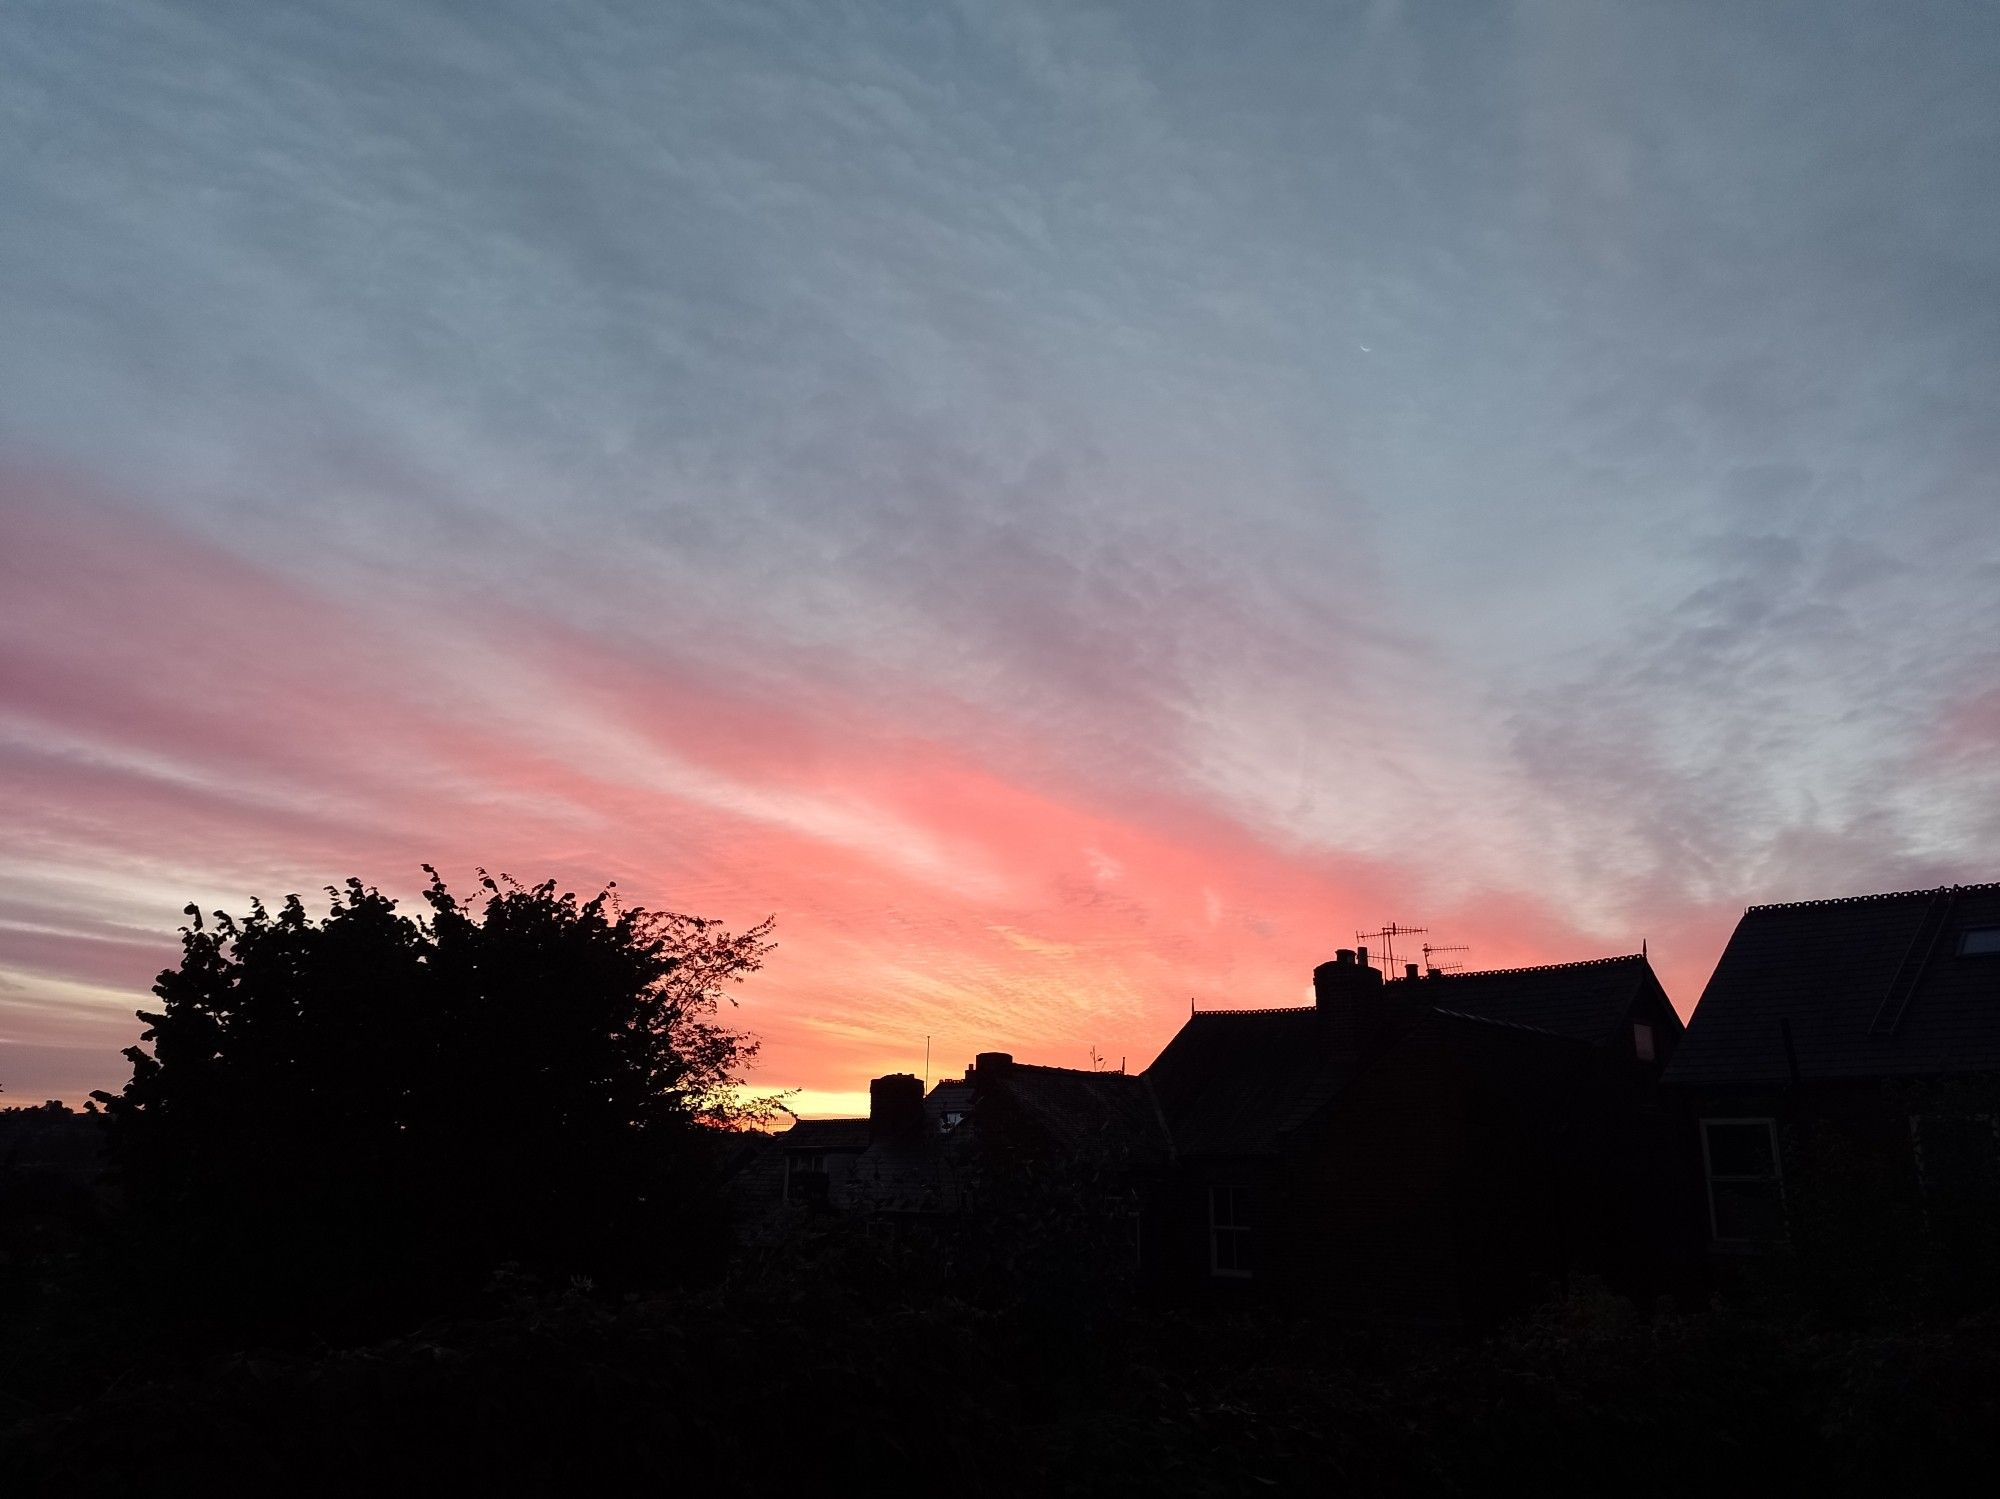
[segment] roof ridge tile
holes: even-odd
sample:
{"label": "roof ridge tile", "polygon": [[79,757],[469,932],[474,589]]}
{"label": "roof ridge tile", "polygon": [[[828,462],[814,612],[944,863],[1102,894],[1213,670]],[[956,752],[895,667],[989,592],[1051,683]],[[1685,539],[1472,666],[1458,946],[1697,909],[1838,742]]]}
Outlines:
{"label": "roof ridge tile", "polygon": [[1964,893],[2000,890],[2000,881],[1970,884],[1954,884],[1853,896],[1825,898],[1801,901],[1759,904],[1746,907],[1745,914],[1774,911],[1843,906],[1934,896],[1948,892]]}
{"label": "roof ridge tile", "polygon": [[1509,968],[1442,972],[1435,977],[1442,979],[1457,980],[1494,976],[1514,975],[1610,966],[1615,964],[1646,960],[1648,956],[1642,952],[1549,964],[1529,965]]}
{"label": "roof ridge tile", "polygon": [[1302,1014],[1315,1013],[1318,1006],[1309,1005],[1305,1006],[1191,1010],[1189,1018],[1198,1018],[1220,1016],[1255,1016],[1285,1014]]}

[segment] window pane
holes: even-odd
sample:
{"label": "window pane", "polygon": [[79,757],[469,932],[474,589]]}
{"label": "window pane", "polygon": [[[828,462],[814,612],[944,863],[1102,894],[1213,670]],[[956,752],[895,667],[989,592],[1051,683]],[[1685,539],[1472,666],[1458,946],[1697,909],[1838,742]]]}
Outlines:
{"label": "window pane", "polygon": [[1641,1062],[1649,1062],[1655,1060],[1655,1043],[1653,1026],[1644,1022],[1635,1022],[1633,1026],[1633,1038],[1635,1055]]}
{"label": "window pane", "polygon": [[1725,1123],[1705,1122],[1711,1177],[1774,1177],[1777,1173],[1772,1147],[1770,1126],[1761,1120],[1744,1123]]}
{"label": "window pane", "polygon": [[1216,1227],[1248,1227],[1248,1189],[1235,1186],[1217,1186],[1210,1189],[1211,1224]]}
{"label": "window pane", "polygon": [[1782,1240],[1786,1236],[1781,1192],[1777,1182],[1713,1181],[1711,1185],[1716,1238],[1727,1241],[1768,1242]]}
{"label": "window pane", "polygon": [[1962,934],[1959,947],[1960,956],[1983,956],[2000,955],[2000,927],[1969,929]]}
{"label": "window pane", "polygon": [[1218,1232],[1214,1237],[1214,1264],[1217,1271],[1234,1272],[1241,1268],[1238,1257],[1238,1235],[1227,1232]]}

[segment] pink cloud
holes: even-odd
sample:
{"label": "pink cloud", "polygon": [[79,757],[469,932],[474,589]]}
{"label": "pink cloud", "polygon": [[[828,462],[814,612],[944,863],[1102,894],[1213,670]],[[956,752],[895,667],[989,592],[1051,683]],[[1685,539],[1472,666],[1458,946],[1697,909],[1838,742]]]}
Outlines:
{"label": "pink cloud", "polygon": [[[1139,780],[1114,787],[1068,769],[1062,743],[1039,741],[923,684],[814,669],[810,660],[713,633],[673,653],[515,613],[503,623],[339,600],[156,519],[52,484],[16,482],[0,494],[0,555],[8,558],[0,789],[17,886],[47,871],[98,872],[159,890],[157,939],[107,930],[103,911],[66,910],[58,930],[0,926],[0,969],[88,984],[140,1002],[151,969],[171,959],[180,903],[240,905],[355,875],[411,892],[425,860],[464,880],[475,864],[588,885],[614,878],[629,899],[747,922],[776,913],[780,951],[742,993],[744,1021],[766,1038],[762,1083],[850,1094],[883,1069],[912,1066],[929,1034],[940,1071],[985,1046],[1076,1065],[1090,1047],[1143,1066],[1189,1005],[1299,1003],[1312,965],[1376,920],[1426,916],[1442,938],[1472,943],[1481,966],[1598,955],[1554,909],[1519,891],[1418,909],[1447,850],[1392,864],[1288,845],[1193,795]],[[101,1042],[104,1016],[29,1006],[0,990],[0,1012],[26,1045]],[[112,1047],[95,1082],[121,1075]]]}

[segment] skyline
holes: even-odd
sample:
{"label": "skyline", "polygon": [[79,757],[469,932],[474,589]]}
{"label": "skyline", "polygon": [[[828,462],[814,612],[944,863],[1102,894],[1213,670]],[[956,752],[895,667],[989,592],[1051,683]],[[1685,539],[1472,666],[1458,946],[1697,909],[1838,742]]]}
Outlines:
{"label": "skyline", "polygon": [[992,1049],[1079,1066],[1090,1048],[1144,1066],[1189,1006],[1303,1004],[1313,965],[1383,921],[1423,924],[1484,968],[1649,950],[1685,1016],[1743,905],[2000,878],[2000,517],[1993,413],[2000,404],[2000,22],[1945,7],[1518,7],[1467,17],[1380,4],[1341,12],[1096,6],[566,8],[559,28],[539,7],[342,6],[76,5],[0,16],[21,149],[0,153],[0,326],[0,1080],[10,1104],[113,1086],[185,903],[233,910],[356,875],[407,897],[429,861],[462,889],[478,865],[746,925],[775,913],[777,948],[735,1014],[766,1043],[755,1086],[798,1089],[801,1113],[851,1112],[869,1076]]}

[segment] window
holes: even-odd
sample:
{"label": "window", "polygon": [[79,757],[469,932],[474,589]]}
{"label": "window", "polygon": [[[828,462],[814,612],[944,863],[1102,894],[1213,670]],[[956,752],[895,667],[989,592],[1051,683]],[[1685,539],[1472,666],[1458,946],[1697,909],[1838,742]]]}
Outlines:
{"label": "window", "polygon": [[1718,1244],[1744,1246],[1782,1242],[1786,1237],[1783,1192],[1775,1121],[1769,1119],[1709,1119],[1701,1122],[1713,1237]]}
{"label": "window", "polygon": [[966,1116],[965,1112],[961,1110],[945,1110],[940,1116],[939,1124],[941,1133],[951,1131],[959,1127],[964,1123]]}
{"label": "window", "polygon": [[1251,1273],[1251,1226],[1249,1189],[1242,1186],[1228,1185],[1209,1187],[1209,1219],[1212,1275],[1223,1277],[1248,1277]]}
{"label": "window", "polygon": [[1656,1045],[1654,1028],[1650,1023],[1642,1021],[1634,1021],[1632,1027],[1634,1054],[1639,1062],[1653,1062],[1656,1057]]}
{"label": "window", "polygon": [[1961,933],[1958,948],[1958,956],[2000,956],[2000,927],[1969,928]]}
{"label": "window", "polygon": [[827,1165],[823,1151],[791,1151],[786,1154],[785,1200],[795,1202],[824,1202],[828,1195]]}

